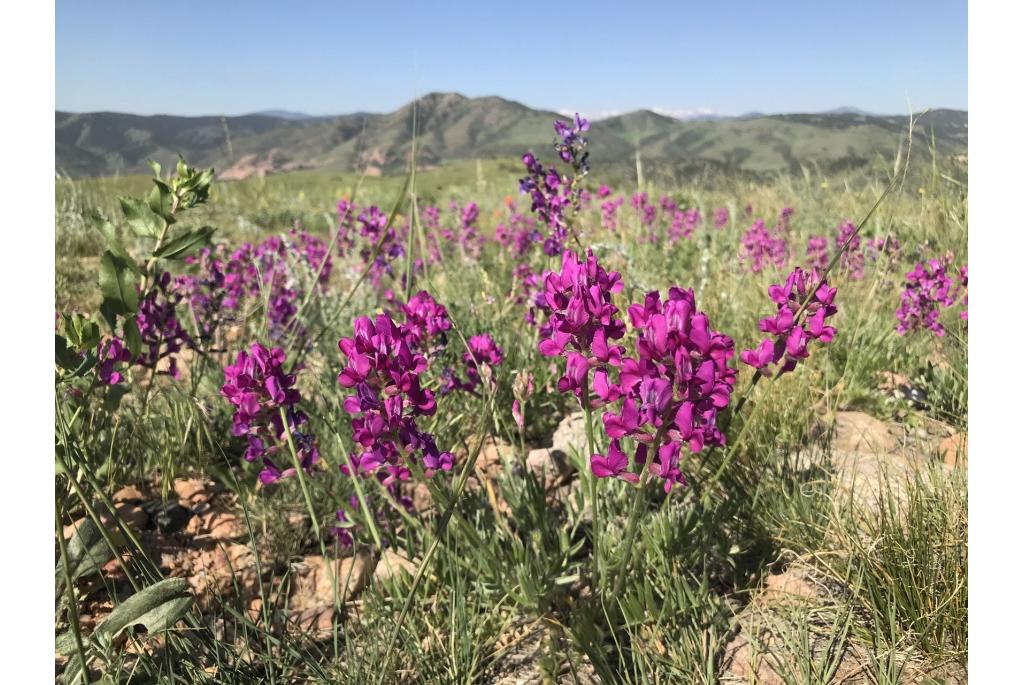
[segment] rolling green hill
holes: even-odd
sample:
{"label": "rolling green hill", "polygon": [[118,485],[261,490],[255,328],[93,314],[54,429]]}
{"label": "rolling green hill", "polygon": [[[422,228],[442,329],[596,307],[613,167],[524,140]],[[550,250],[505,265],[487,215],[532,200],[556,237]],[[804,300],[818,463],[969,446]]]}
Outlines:
{"label": "rolling green hill", "polygon": [[[76,178],[145,172],[148,158],[167,164],[179,153],[195,165],[216,167],[222,179],[236,179],[300,169],[364,172],[371,176],[395,173],[407,164],[415,126],[417,159],[426,167],[462,160],[516,157],[528,148],[544,153],[542,141],[553,134],[550,122],[559,115],[496,97],[467,98],[455,93],[432,93],[389,114],[360,113],[331,117],[283,117],[271,113],[231,117],[140,116],[105,112],[80,114],[56,112],[56,172]],[[638,153],[644,165],[689,169],[707,167],[755,175],[799,172],[802,166],[816,167],[827,174],[854,170],[892,156],[907,127],[906,117],[872,116],[857,111],[840,110],[821,114],[758,115],[725,119],[682,121],[647,111],[638,111],[592,123],[591,161],[609,168],[634,166]],[[967,112],[937,109],[920,117],[916,133],[922,151],[932,142],[939,156],[963,155],[967,150]]]}

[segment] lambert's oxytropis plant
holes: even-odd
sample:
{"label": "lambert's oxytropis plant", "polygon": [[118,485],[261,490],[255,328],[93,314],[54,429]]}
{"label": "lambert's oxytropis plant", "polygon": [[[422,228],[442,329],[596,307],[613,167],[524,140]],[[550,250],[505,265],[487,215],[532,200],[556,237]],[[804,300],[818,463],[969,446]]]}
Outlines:
{"label": "lambert's oxytropis plant", "polygon": [[289,440],[295,445],[296,455],[301,468],[309,472],[317,461],[319,454],[314,437],[299,430],[307,421],[307,416],[296,407],[302,397],[295,387],[296,375],[284,373],[285,352],[278,348],[268,349],[259,343],[252,343],[249,352],[239,351],[235,363],[224,368],[225,382],[220,392],[235,408],[232,431],[235,436],[247,438],[248,445],[243,457],[251,462],[261,458],[263,466],[258,478],[264,483],[271,483],[296,473],[294,466],[282,469],[275,459],[280,452],[287,449]]}
{"label": "lambert's oxytropis plant", "polygon": [[813,340],[826,344],[832,340],[836,330],[831,326],[826,325],[826,320],[838,312],[834,301],[837,289],[829,286],[826,280],[819,277],[817,270],[812,269],[810,275],[798,266],[789,276],[784,285],[771,285],[768,290],[769,297],[778,306],[775,316],[760,319],[760,330],[773,336],[764,339],[757,348],[741,352],[740,359],[746,364],[760,371],[774,365],[779,365],[777,376],[792,371],[800,360],[809,357],[808,345]]}

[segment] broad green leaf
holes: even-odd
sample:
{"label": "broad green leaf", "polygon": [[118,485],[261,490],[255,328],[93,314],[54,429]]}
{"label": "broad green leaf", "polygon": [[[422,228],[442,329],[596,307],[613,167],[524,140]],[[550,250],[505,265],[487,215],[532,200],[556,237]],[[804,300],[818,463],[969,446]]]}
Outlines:
{"label": "broad green leaf", "polygon": [[154,187],[151,191],[147,199],[150,209],[169,223],[174,223],[174,217],[172,211],[174,198],[173,193],[169,186],[164,182],[158,179],[154,179]]}
{"label": "broad green leaf", "polygon": [[161,246],[153,255],[166,259],[181,259],[187,256],[200,247],[209,243],[211,237],[215,229],[209,226],[204,226],[200,228],[187,231]]}
{"label": "broad green leaf", "polygon": [[[104,564],[113,558],[113,554],[103,538],[102,533],[90,517],[81,522],[67,546],[68,559],[72,581],[83,576],[98,572]],[[58,590],[63,587],[64,577],[62,564],[59,560],[55,572],[56,586]]]}
{"label": "broad green leaf", "polygon": [[114,637],[126,628],[137,625],[143,625],[150,634],[169,629],[186,614],[194,601],[190,593],[188,581],[183,578],[168,578],[143,589],[123,602],[111,612],[105,620],[95,628],[93,638],[104,636]]}
{"label": "broad green leaf", "polygon": [[134,267],[134,262],[127,250],[122,243],[115,227],[111,222],[107,220],[97,212],[93,212],[92,217],[93,224],[96,228],[103,236],[106,247],[117,256],[121,257]]}
{"label": "broad green leaf", "polygon": [[124,315],[133,314],[137,309],[139,300],[133,277],[133,270],[125,259],[107,249],[101,258],[100,266],[99,283],[104,303],[111,313]]}
{"label": "broad green leaf", "polygon": [[157,238],[167,225],[163,217],[157,214],[152,210],[147,202],[134,198],[122,197],[120,202],[124,216],[128,223],[139,236]]}
{"label": "broad green leaf", "polygon": [[67,339],[55,333],[55,362],[62,368],[69,372],[74,376],[79,376],[83,375],[91,369],[95,364],[97,360],[95,355],[91,350],[83,355],[78,353],[72,346],[69,346]]}
{"label": "broad green leaf", "polygon": [[154,176],[159,179],[161,175],[161,165],[157,162],[153,160],[147,160],[147,163],[150,167],[153,172]]}
{"label": "broad green leaf", "polygon": [[137,323],[134,317],[129,317],[124,320],[123,329],[126,343],[129,351],[133,359],[137,358],[140,354],[142,345],[141,336]]}

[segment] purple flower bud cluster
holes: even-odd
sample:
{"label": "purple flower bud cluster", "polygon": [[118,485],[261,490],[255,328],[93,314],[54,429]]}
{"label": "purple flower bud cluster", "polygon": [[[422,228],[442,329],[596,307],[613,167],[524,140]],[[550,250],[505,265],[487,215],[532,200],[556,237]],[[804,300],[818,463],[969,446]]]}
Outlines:
{"label": "purple flower bud cluster", "polygon": [[203,336],[210,337],[230,316],[230,312],[238,306],[239,293],[233,291],[238,281],[237,274],[233,273],[231,287],[228,282],[229,275],[227,270],[231,265],[226,253],[228,248],[223,244],[219,244],[213,248],[205,247],[200,250],[197,256],[190,256],[185,259],[185,263],[196,268],[196,274],[180,274],[174,278],[172,289],[189,305]]}
{"label": "purple flower bud cluster", "polygon": [[177,365],[177,354],[184,347],[194,347],[194,343],[177,318],[176,310],[182,296],[170,288],[171,276],[169,272],[164,272],[155,281],[153,285],[140,299],[136,319],[142,343],[140,354],[135,363],[154,370],[162,359],[168,358],[168,368],[165,373],[176,379],[181,375]]}
{"label": "purple flower bud cluster", "polygon": [[649,474],[663,480],[666,493],[676,484],[686,484],[679,463],[682,445],[686,445],[692,453],[700,452],[704,447],[725,445],[725,437],[717,425],[717,414],[729,404],[737,372],[727,362],[735,353],[731,337],[711,329],[707,315],[697,310],[693,290],[672,286],[665,302],[657,291],[648,293],[643,304],[630,305],[629,316],[637,335],[637,358],[622,358],[618,384],[610,387],[609,399],[623,398],[618,412],[606,412],[603,416],[605,431],[612,440],[607,454],[591,455],[591,469],[597,477],[616,477],[631,482],[638,480],[622,447],[621,438],[630,437],[637,443],[633,461],[642,466],[650,461]]}
{"label": "purple flower bud cluster", "polygon": [[[358,212],[354,225],[349,218],[360,209],[352,204],[345,208],[350,222],[340,224],[338,244],[356,244],[355,233],[361,238],[359,254],[364,265],[369,264],[369,277],[372,284],[377,288],[385,276],[394,277],[394,270],[392,263],[405,255],[403,241],[404,233],[408,230],[407,226],[388,226],[388,215],[374,204]],[[374,250],[379,241],[381,243],[379,251],[373,259]]]}
{"label": "purple flower bud cluster", "polygon": [[420,291],[411,298],[409,302],[400,307],[405,319],[403,330],[410,346],[415,350],[423,350],[430,353],[429,344],[436,339],[441,338],[440,344],[444,345],[444,334],[452,327],[446,308],[438,303],[425,291]]}
{"label": "purple flower bud cluster", "polygon": [[341,386],[356,391],[344,401],[344,408],[352,417],[353,438],[364,451],[352,457],[352,465],[343,465],[343,471],[349,473],[351,468],[360,474],[377,476],[385,485],[410,479],[409,465],[419,458],[428,476],[438,471],[450,471],[453,465],[452,453],[438,451],[434,437],[417,426],[417,418],[432,416],[437,408],[434,393],[420,386],[420,374],[427,369],[427,359],[417,351],[413,339],[423,340],[425,330],[412,331],[416,325],[399,327],[388,314],[380,314],[374,320],[364,316],[355,319],[353,337],[339,340],[339,348],[346,359],[346,365],[337,378]]}
{"label": "purple flower bud cluster", "polygon": [[752,273],[759,273],[769,266],[776,268],[784,267],[789,256],[788,243],[779,225],[769,231],[766,227],[763,220],[758,219],[741,238],[740,260]]}
{"label": "purple flower bud cluster", "polygon": [[537,313],[546,311],[547,307],[544,294],[543,281],[541,275],[535,272],[528,263],[519,263],[513,271],[513,287],[510,296],[516,304],[526,306],[526,312],[523,320],[534,326],[538,324]]}
{"label": "purple flower bud cluster", "polygon": [[[896,330],[901,335],[918,330],[931,330],[936,336],[943,337],[947,329],[939,322],[940,310],[952,306],[958,298],[957,285],[947,272],[952,259],[948,258],[932,259],[925,264],[919,262],[912,271],[907,272],[905,287],[900,296],[900,306],[895,313],[898,323]],[[962,278],[966,282],[966,270]]]}
{"label": "purple flower bud cluster", "polygon": [[763,318],[760,322],[760,330],[773,336],[764,339],[756,349],[741,351],[740,358],[742,362],[758,370],[781,363],[777,375],[793,371],[799,361],[809,356],[808,344],[814,340],[827,345],[835,335],[835,328],[826,324],[826,320],[838,312],[834,300],[837,290],[829,286],[813,268],[809,274],[798,266],[788,277],[784,285],[772,284],[768,290],[769,297],[777,306],[776,316]]}
{"label": "purple flower bud cluster", "polygon": [[100,383],[107,385],[118,385],[123,379],[123,374],[118,369],[119,364],[129,365],[131,361],[131,354],[121,339],[117,337],[112,337],[99,343],[97,353],[96,375]]}
{"label": "purple flower bud cluster", "polygon": [[581,135],[589,129],[589,123],[577,114],[572,125],[556,119],[554,126],[557,136],[553,144],[560,159],[572,167],[572,175],[560,175],[555,167],[545,168],[532,153],[523,154],[522,160],[528,175],[520,180],[520,193],[532,197],[531,209],[550,230],[543,246],[544,253],[554,257],[563,251],[568,232],[568,221],[565,215],[567,209],[580,210],[580,189],[578,184],[589,171],[587,160],[589,153],[585,151],[588,140]]}
{"label": "purple flower bud cluster", "polygon": [[483,239],[478,230],[476,224],[479,217],[479,209],[476,203],[472,202],[467,203],[464,207],[455,202],[451,202],[450,209],[457,218],[458,226],[455,230],[442,228],[442,236],[450,242],[458,244],[461,252],[464,256],[474,260],[479,258],[483,245]]}
{"label": "purple flower bud cluster", "polygon": [[355,246],[355,227],[356,205],[344,198],[338,201],[338,228],[336,244],[336,248],[339,256],[344,257],[352,252]]}
{"label": "purple flower bud cluster", "polygon": [[[296,375],[284,373],[285,352],[279,348],[268,349],[258,343],[252,343],[249,352],[239,351],[235,363],[224,368],[225,382],[220,392],[235,407],[232,432],[237,437],[246,437],[248,442],[244,457],[251,462],[261,458],[263,467],[259,475],[260,482],[268,484],[296,473],[293,467],[281,469],[275,459],[282,459],[276,455],[288,449],[288,435],[290,434],[301,466],[307,472],[311,471],[319,456],[314,437],[298,429],[308,421],[306,415],[295,406],[302,400],[299,392],[295,387]],[[284,408],[287,425],[282,421],[281,413]]]}
{"label": "purple flower bud cluster", "polygon": [[840,255],[839,266],[848,276],[852,280],[856,281],[864,279],[864,270],[865,258],[861,246],[861,238],[856,232],[856,225],[848,219],[841,222],[837,228],[837,233],[835,241],[836,249],[840,251],[849,239],[849,247]]}
{"label": "purple flower bud cluster", "polygon": [[[611,342],[624,337],[625,325],[612,301],[612,294],[622,290],[623,284],[619,272],[606,273],[590,251],[583,262],[573,250],[565,250],[560,272],[549,272],[545,277],[544,298],[550,316],[540,330],[539,352],[547,357],[566,356],[566,372],[558,381],[559,392],[571,391],[583,401],[583,385],[591,368],[618,365],[625,350]],[[598,374],[607,374],[602,369]]]}

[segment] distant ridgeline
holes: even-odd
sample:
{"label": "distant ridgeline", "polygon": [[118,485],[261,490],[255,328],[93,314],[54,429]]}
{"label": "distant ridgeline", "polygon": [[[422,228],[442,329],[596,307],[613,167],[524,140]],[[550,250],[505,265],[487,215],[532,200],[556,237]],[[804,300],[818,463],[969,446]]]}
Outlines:
{"label": "distant ridgeline", "polygon": [[[517,158],[526,150],[547,151],[537,145],[538,136],[553,135],[551,124],[560,115],[496,97],[471,98],[435,92],[388,114],[360,113],[315,118],[280,110],[241,116],[142,116],[105,112],[77,114],[56,111],[56,173],[76,177],[148,173],[147,159],[169,165],[180,154],[197,167],[215,167],[223,180],[301,169],[366,172],[373,175],[397,173],[407,166],[416,106],[417,156],[421,167],[469,159]],[[843,109],[821,114],[752,115],[684,121],[643,110],[594,122],[590,132],[591,165],[596,169],[635,169],[638,153],[644,168],[681,173],[709,170],[756,176],[811,172],[826,174],[844,173],[891,162],[901,138],[907,134],[907,116],[878,116]],[[967,150],[967,111],[935,110],[919,116],[915,130],[914,154],[931,161],[932,150],[943,161],[965,162]]]}

